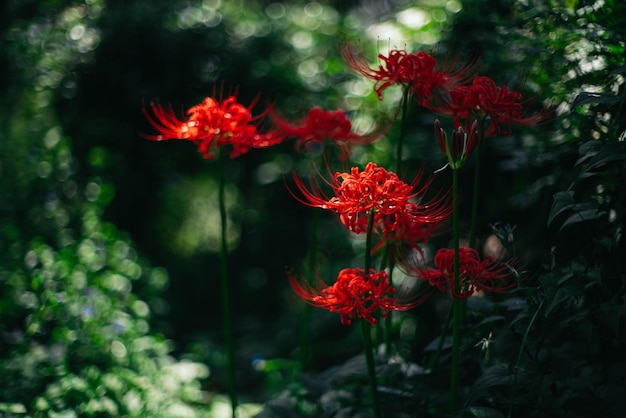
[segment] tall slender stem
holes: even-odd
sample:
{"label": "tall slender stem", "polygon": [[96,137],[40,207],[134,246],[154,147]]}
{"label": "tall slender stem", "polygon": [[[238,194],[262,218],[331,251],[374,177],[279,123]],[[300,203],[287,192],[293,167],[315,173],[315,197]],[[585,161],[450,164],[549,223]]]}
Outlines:
{"label": "tall slender stem", "polygon": [[368,223],[366,235],[366,243],[364,265],[365,274],[368,274],[371,267],[371,259],[372,239],[374,223],[374,216],[375,214],[373,210],[368,213]]}
{"label": "tall slender stem", "polygon": [[469,245],[472,249],[476,247],[476,233],[478,210],[478,206],[480,187],[480,179],[481,159],[483,151],[484,137],[484,131],[486,116],[483,116],[480,121],[478,136],[478,140],[476,152],[476,157],[474,179],[473,190],[472,205],[471,220],[469,234]]}
{"label": "tall slender stem", "polygon": [[[391,332],[392,322],[391,311],[384,319],[384,321],[377,322],[377,344],[384,342],[385,352],[386,355],[390,355],[391,351]],[[392,276],[394,264],[390,251],[389,244],[386,243],[380,265],[380,272],[388,268],[389,268],[389,281],[393,286],[393,276]]]}
{"label": "tall slender stem", "polygon": [[[392,318],[391,311],[385,318],[384,330],[385,352],[386,355],[389,356],[391,355],[391,338]],[[391,285],[393,283],[392,278],[393,266],[389,266],[389,281]]]}
{"label": "tall slender stem", "polygon": [[234,354],[231,307],[230,284],[229,280],[228,263],[227,226],[227,217],[225,203],[225,166],[226,154],[220,151],[220,171],[218,196],[221,225],[221,246],[220,250],[221,270],[221,289],[223,316],[224,336],[226,345],[227,357],[227,370],[228,388],[232,411],[232,417],[236,418],[237,399],[237,395],[235,375]]}
{"label": "tall slender stem", "polygon": [[[378,398],[377,382],[371,337],[371,326],[365,319],[361,319],[361,327],[364,350],[369,378],[370,384],[370,390],[372,399],[374,414],[374,418],[381,418],[380,407],[379,409]],[[371,266],[371,258],[372,238],[374,219],[374,211],[370,211],[369,215],[366,239],[365,259],[364,266],[365,274],[368,274]]]}
{"label": "tall slender stem", "polygon": [[381,418],[380,408],[378,402],[378,394],[377,387],[375,366],[373,354],[373,349],[371,339],[371,326],[363,317],[361,320],[361,325],[362,337],[366,361],[370,384],[370,390],[372,399],[374,414],[374,418]]}
{"label": "tall slender stem", "polygon": [[411,89],[409,85],[403,87],[403,94],[401,106],[401,111],[400,130],[398,139],[396,152],[397,166],[396,173],[401,176],[402,160],[402,149],[404,136],[406,125],[406,118]]}
{"label": "tall slender stem", "polygon": [[[457,408],[458,390],[459,360],[459,355],[461,339],[461,330],[463,315],[463,306],[462,301],[454,297],[452,302],[453,316],[453,331],[450,394],[449,405],[451,414],[455,413]],[[454,262],[454,274],[453,293],[457,295],[460,294],[460,260],[459,253],[460,249],[459,222],[459,203],[458,180],[458,169],[452,169],[453,181],[453,185],[452,189],[453,197],[453,228]]]}
{"label": "tall slender stem", "polygon": [[[396,174],[401,175],[402,163],[402,153],[403,143],[406,127],[406,122],[408,110],[408,105],[410,97],[411,89],[409,85],[403,86],[403,93],[401,105],[401,111],[400,130],[397,143],[396,152]],[[392,318],[390,313],[385,319],[383,329],[385,345],[385,353],[390,356],[391,350],[391,336]],[[394,266],[394,262],[389,253],[389,249],[386,248],[383,258],[381,270],[388,267],[389,269],[389,280],[392,284],[392,274]]]}

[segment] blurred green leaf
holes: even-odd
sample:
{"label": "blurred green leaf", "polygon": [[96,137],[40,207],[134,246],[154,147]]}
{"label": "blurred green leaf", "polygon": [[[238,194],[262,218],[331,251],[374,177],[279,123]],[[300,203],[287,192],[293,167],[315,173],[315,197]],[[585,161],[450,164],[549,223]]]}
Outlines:
{"label": "blurred green leaf", "polygon": [[571,106],[580,106],[588,104],[615,104],[623,101],[623,98],[618,97],[611,93],[602,93],[580,92]]}
{"label": "blurred green leaf", "polygon": [[506,416],[503,413],[495,409],[490,408],[486,407],[469,407],[464,409],[464,411],[471,414],[474,418],[502,418]]}

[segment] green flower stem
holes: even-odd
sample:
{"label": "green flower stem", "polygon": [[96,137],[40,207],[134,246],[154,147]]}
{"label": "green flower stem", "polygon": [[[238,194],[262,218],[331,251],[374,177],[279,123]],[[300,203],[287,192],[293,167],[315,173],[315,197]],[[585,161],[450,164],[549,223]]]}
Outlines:
{"label": "green flower stem", "polygon": [[363,317],[361,320],[361,326],[362,336],[367,368],[370,384],[370,390],[372,399],[374,415],[375,418],[381,418],[380,408],[378,402],[378,396],[375,366],[374,362],[373,349],[371,339],[371,326]]}
{"label": "green flower stem", "polygon": [[480,186],[479,187],[480,180],[481,156],[482,158],[484,139],[484,132],[486,116],[483,116],[480,121],[478,136],[478,140],[476,152],[476,158],[473,189],[472,205],[471,220],[469,234],[469,247],[474,248],[476,247],[476,230],[478,211],[478,206]]}
{"label": "green flower stem", "polygon": [[222,151],[220,154],[220,159],[219,196],[218,194],[221,225],[221,246],[220,250],[221,270],[221,287],[223,318],[224,333],[227,355],[227,368],[228,388],[232,411],[232,417],[236,418],[237,399],[237,395],[235,375],[234,352],[232,325],[231,302],[228,265],[227,226],[227,217],[225,203],[225,166],[226,154]]}
{"label": "green flower stem", "polygon": [[[369,378],[370,384],[370,388],[373,406],[374,416],[376,418],[381,418],[381,415],[378,400],[377,382],[371,337],[371,326],[365,319],[361,319],[361,327],[364,350]],[[365,270],[365,274],[368,274],[371,266],[371,254],[373,229],[374,223],[374,211],[370,211],[369,216],[366,238],[365,261],[364,266]]]}
{"label": "green flower stem", "polygon": [[[390,311],[385,319],[384,330],[385,352],[386,355],[389,356],[391,355],[391,338],[392,316]],[[392,283],[392,276],[393,266],[390,266],[389,271],[389,282]]]}
{"label": "green flower stem", "polygon": [[[402,167],[402,149],[408,110],[409,98],[410,100],[411,87],[407,85],[403,87],[403,93],[401,107],[400,131],[398,137],[396,152],[396,174],[400,176],[400,174]],[[391,350],[391,332],[392,322],[391,313],[385,318],[383,330],[385,345],[385,353],[390,356]],[[390,260],[388,248],[386,249],[382,264],[381,270],[387,267],[389,267],[389,280],[392,284],[392,279],[393,263],[386,267],[386,263]]]}
{"label": "green flower stem", "polygon": [[403,89],[403,94],[401,106],[401,111],[400,130],[398,140],[396,153],[397,165],[396,174],[401,175],[400,171],[402,167],[402,148],[404,135],[405,131],[406,121],[406,117],[408,109],[408,105],[410,97],[411,87],[407,84]]}
{"label": "green flower stem", "polygon": [[[450,412],[453,416],[457,411],[459,363],[459,354],[461,339],[461,329],[463,317],[463,310],[464,306],[460,300],[453,298],[452,304],[453,314],[453,330],[452,353],[450,392],[450,397],[449,402]],[[453,234],[454,256],[454,292],[459,295],[461,285],[459,280],[460,274],[460,262],[459,253],[460,249],[459,218],[459,214],[458,169],[452,169],[453,181],[453,185],[452,189],[453,197]]]}
{"label": "green flower stem", "polygon": [[461,326],[463,315],[463,311],[462,300],[454,299],[452,303],[453,317],[453,330],[452,353],[451,380],[450,393],[450,413],[454,415],[456,413],[458,401],[458,390],[459,382],[458,384],[459,368],[459,351],[461,340]]}
{"label": "green flower stem", "polygon": [[[384,318],[384,321],[377,322],[377,344],[384,342],[385,352],[386,356],[391,354],[391,329],[392,325],[391,312]],[[381,260],[380,271],[382,271],[389,268],[389,283],[393,285],[392,276],[394,264],[390,254],[389,246],[385,245],[383,256]]]}
{"label": "green flower stem", "polygon": [[368,274],[369,270],[371,267],[371,256],[372,240],[374,221],[374,216],[375,214],[373,210],[369,212],[368,225],[366,236],[366,244],[365,253],[364,266],[365,274]]}

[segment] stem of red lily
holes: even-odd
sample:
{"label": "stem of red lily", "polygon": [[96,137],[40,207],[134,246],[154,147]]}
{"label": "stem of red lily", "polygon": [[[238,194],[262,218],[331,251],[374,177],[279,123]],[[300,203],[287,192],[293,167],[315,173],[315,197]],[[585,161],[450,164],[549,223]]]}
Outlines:
{"label": "stem of red lily", "polygon": [[363,343],[370,384],[370,389],[372,400],[374,415],[375,418],[381,418],[380,408],[378,403],[377,386],[376,375],[371,337],[371,325],[365,319],[361,318],[361,327]]}
{"label": "stem of red lily", "polygon": [[[391,354],[391,329],[392,323],[391,312],[384,319],[384,321],[380,321],[377,325],[377,343],[380,344],[382,339],[384,342],[385,352],[386,356]],[[391,259],[390,252],[388,244],[387,244],[383,253],[383,256],[381,260],[380,271],[382,271],[388,268],[389,270],[389,282],[393,284],[392,276],[393,268],[393,260]]]}
{"label": "stem of red lily", "polygon": [[[398,138],[396,153],[396,173],[400,176],[402,165],[402,150],[406,121],[406,117],[408,110],[408,105],[410,97],[411,87],[408,85],[403,86],[403,93],[401,105],[401,111],[400,130]],[[384,321],[384,327],[383,331],[385,343],[385,353],[390,356],[391,350],[391,331],[392,321],[391,314],[388,314]],[[391,262],[389,266],[389,278],[391,284],[392,282],[393,261]],[[385,264],[392,259],[388,255],[388,250],[384,254],[383,264]]]}
{"label": "stem of red lily", "polygon": [[368,225],[366,235],[366,244],[364,264],[365,274],[368,274],[371,267],[371,256],[372,240],[374,221],[374,212],[373,210],[368,213]]}
{"label": "stem of red lily", "polygon": [[[454,296],[452,301],[453,319],[453,331],[452,354],[450,393],[449,406],[451,416],[455,414],[457,409],[459,364],[459,354],[461,338],[461,330],[463,315],[463,302]],[[460,251],[459,214],[458,171],[457,168],[452,170],[453,182],[452,192],[453,194],[453,228],[454,262],[454,282],[452,291],[456,294],[460,294],[460,259],[459,255]]]}
{"label": "stem of red lily", "polygon": [[[385,348],[385,354],[390,357],[391,354],[391,337],[392,317],[390,311],[385,318],[384,330]],[[389,282],[393,284],[392,279],[393,264],[389,268]]]}
{"label": "stem of red lily", "polygon": [[478,209],[479,193],[480,168],[483,149],[484,137],[484,132],[486,116],[483,116],[480,120],[479,134],[476,152],[476,158],[473,190],[472,205],[471,220],[469,234],[469,245],[472,249],[476,247],[475,238],[476,240],[476,229]]}
{"label": "stem of red lily", "polygon": [[[361,323],[362,336],[367,368],[369,377],[371,394],[373,406],[374,416],[376,418],[381,418],[380,410],[378,400],[377,382],[371,337],[371,325],[366,320],[362,318]],[[370,211],[369,215],[367,232],[366,236],[365,263],[365,274],[368,274],[371,266],[371,259],[372,237],[374,221],[374,211]]]}
{"label": "stem of red lily", "polygon": [[234,347],[233,340],[230,289],[228,265],[227,226],[227,220],[225,204],[225,166],[226,154],[222,149],[220,155],[220,171],[218,196],[221,225],[221,247],[220,251],[221,269],[221,289],[223,316],[224,336],[226,345],[227,357],[227,370],[228,388],[232,411],[232,417],[236,418],[237,398],[234,361]]}
{"label": "stem of red lily", "polygon": [[397,162],[396,160],[397,166],[396,173],[401,176],[402,154],[402,149],[404,133],[405,133],[406,117],[410,95],[411,87],[407,85],[403,87],[403,94],[401,106],[401,111],[400,130],[397,145],[396,156]]}

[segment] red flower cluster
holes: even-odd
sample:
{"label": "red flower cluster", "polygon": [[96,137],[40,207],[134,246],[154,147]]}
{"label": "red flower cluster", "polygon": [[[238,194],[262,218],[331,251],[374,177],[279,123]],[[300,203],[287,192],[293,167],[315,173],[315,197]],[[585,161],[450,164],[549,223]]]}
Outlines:
{"label": "red flower cluster", "polygon": [[401,302],[394,298],[395,289],[389,282],[388,274],[383,271],[378,272],[373,269],[366,273],[363,269],[356,268],[352,269],[348,268],[342,270],[339,274],[336,282],[329,286],[320,279],[315,287],[308,284],[301,284],[295,276],[289,274],[289,280],[296,293],[311,305],[317,307],[341,314],[341,322],[345,325],[349,324],[354,317],[363,318],[373,325],[377,323],[375,316],[379,311],[384,318],[392,310],[406,311],[418,305],[421,301],[411,301]]}
{"label": "red flower cluster", "polygon": [[206,158],[213,158],[215,149],[228,145],[232,146],[231,159],[243,154],[254,148],[266,148],[281,142],[284,138],[284,134],[275,131],[260,133],[259,126],[267,111],[256,117],[252,117],[251,110],[256,102],[248,107],[240,104],[235,96],[230,96],[220,102],[215,97],[208,97],[201,103],[188,109],[186,117],[181,120],[170,107],[164,108],[158,103],[151,103],[152,115],[144,108],[144,114],[149,122],[157,131],[159,135],[143,135],[148,139],[157,141],[171,139],[182,139],[191,141],[198,146],[198,151]]}
{"label": "red flower cluster", "polygon": [[450,101],[438,110],[443,113],[453,115],[455,125],[463,125],[469,129],[472,117],[482,118],[489,117],[490,121],[489,127],[484,133],[485,138],[494,135],[506,136],[511,134],[511,125],[516,124],[529,126],[539,124],[549,113],[544,111],[530,116],[524,116],[524,105],[528,102],[522,100],[522,93],[509,90],[507,86],[498,86],[490,77],[479,76],[473,79],[472,85],[459,87],[450,92]]}
{"label": "red flower cluster", "polygon": [[433,56],[421,51],[415,54],[393,48],[386,57],[380,53],[378,57],[381,62],[377,69],[371,68],[363,56],[357,53],[352,46],[345,44],[342,49],[342,53],[346,61],[355,71],[372,80],[376,81],[375,90],[379,99],[383,100],[383,90],[394,85],[403,85],[410,86],[412,93],[416,95],[418,102],[423,106],[428,106],[433,98],[452,89],[470,79],[474,73],[475,61],[470,61],[455,70],[454,66],[455,62],[438,65],[437,60]]}
{"label": "red flower cluster", "polygon": [[294,173],[293,177],[299,190],[303,193],[303,198],[295,197],[302,203],[309,206],[327,209],[339,214],[341,222],[352,231],[358,233],[367,231],[370,212],[374,211],[374,221],[383,232],[394,231],[404,224],[411,223],[421,224],[439,222],[446,218],[449,214],[449,209],[445,204],[445,199],[436,199],[427,204],[419,204],[411,201],[424,193],[430,182],[416,191],[416,186],[422,178],[418,176],[412,184],[408,184],[399,179],[396,174],[376,165],[370,162],[362,172],[355,166],[350,173],[336,173],[329,185],[332,189],[334,196],[327,197],[318,183],[313,183],[310,190],[304,183],[302,179]]}
{"label": "red flower cluster", "polygon": [[298,150],[303,146],[307,152],[317,145],[322,145],[327,140],[335,144],[340,149],[340,158],[344,161],[348,159],[350,152],[355,145],[367,145],[379,139],[386,134],[387,129],[377,129],[366,135],[361,135],[354,133],[352,124],[345,112],[341,110],[329,111],[324,110],[318,107],[312,108],[304,119],[295,123],[291,123],[273,112],[271,115],[272,119],[279,130],[289,137],[296,137]]}
{"label": "red flower cluster", "polygon": [[450,290],[453,297],[460,299],[468,298],[477,291],[483,290],[491,292],[502,292],[511,288],[512,284],[505,279],[513,274],[513,270],[508,266],[500,264],[490,257],[481,261],[477,250],[469,248],[459,248],[459,272],[460,290],[455,289],[454,282],[454,249],[438,249],[434,259],[435,269],[424,269],[419,272],[419,278],[442,291]]}

